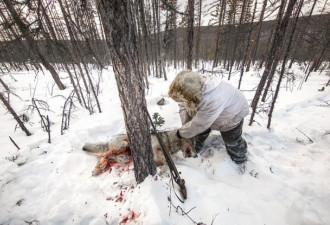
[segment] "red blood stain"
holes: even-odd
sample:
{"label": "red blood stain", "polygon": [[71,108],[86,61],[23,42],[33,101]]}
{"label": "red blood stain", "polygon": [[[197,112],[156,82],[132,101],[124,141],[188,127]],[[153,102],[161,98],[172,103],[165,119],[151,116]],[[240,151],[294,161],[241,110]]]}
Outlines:
{"label": "red blood stain", "polygon": [[136,213],[133,211],[129,209],[128,210],[129,212],[128,213],[119,223],[119,225],[126,224],[124,223],[135,221],[140,215],[140,213]]}

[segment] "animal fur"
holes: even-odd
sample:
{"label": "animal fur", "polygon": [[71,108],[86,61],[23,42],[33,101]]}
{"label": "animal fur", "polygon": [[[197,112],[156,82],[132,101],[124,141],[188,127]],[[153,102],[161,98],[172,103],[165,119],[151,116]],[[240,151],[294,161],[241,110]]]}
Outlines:
{"label": "animal fur", "polygon": [[185,70],[180,72],[171,83],[168,94],[171,98],[177,102],[184,103],[187,107],[191,109],[195,109],[199,104],[202,100],[203,97],[202,92],[202,82],[201,78],[199,74],[188,70]]}
{"label": "animal fur", "polygon": [[[87,152],[96,153],[101,153],[98,157],[98,161],[92,173],[94,177],[107,170],[111,165],[111,163],[125,163],[130,162],[131,158],[131,153],[129,145],[128,137],[124,134],[120,134],[113,137],[113,138],[110,142],[102,143],[88,143],[83,146],[83,150]],[[176,154],[179,150],[183,152],[184,157],[189,157],[197,155],[194,149],[194,142],[190,140],[177,138],[176,131],[169,131],[165,132],[161,132],[159,133],[164,143],[170,154]],[[166,161],[162,151],[159,143],[155,134],[151,134],[151,141],[154,159],[157,166],[162,166],[166,165]]]}

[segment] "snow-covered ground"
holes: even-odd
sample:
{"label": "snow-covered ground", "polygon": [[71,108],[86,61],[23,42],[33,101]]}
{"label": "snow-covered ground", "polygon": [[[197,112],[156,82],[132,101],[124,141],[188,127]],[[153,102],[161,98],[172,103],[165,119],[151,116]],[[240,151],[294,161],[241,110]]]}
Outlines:
{"label": "snow-covered ground", "polygon": [[[21,99],[11,95],[11,103],[17,111],[21,112],[30,105],[32,96],[48,103],[51,111],[42,111],[52,122],[52,144],[47,144],[48,134],[42,131],[37,113],[29,115],[31,123],[26,125],[34,134],[28,138],[20,129],[14,131],[16,122],[4,107],[0,106],[0,224],[95,224],[194,224],[194,223],[235,225],[242,224],[293,225],[330,224],[330,115],[329,110],[330,90],[327,86],[324,91],[319,91],[330,78],[326,73],[312,73],[308,82],[304,83],[301,90],[296,90],[303,75],[297,66],[293,71],[296,76],[295,83],[283,81],[283,88],[277,101],[273,118],[271,130],[266,129],[267,117],[265,113],[259,113],[253,126],[247,126],[248,116],[243,127],[244,137],[248,141],[249,160],[246,165],[246,172],[241,174],[227,154],[219,133],[213,131],[207,140],[201,154],[196,158],[184,158],[180,152],[173,157],[182,177],[186,182],[188,197],[184,204],[178,201],[171,186],[168,171],[163,175],[149,176],[142,184],[136,185],[132,165],[112,170],[94,178],[91,173],[98,158],[80,150],[86,142],[108,141],[113,135],[126,132],[112,68],[103,71],[100,99],[103,112],[91,115],[79,105],[70,124],[70,129],[60,136],[62,105],[72,90],[58,91],[56,87],[52,88],[52,81],[49,74],[35,76],[33,72],[28,72],[6,75],[2,78]],[[171,68],[168,72],[168,81],[149,77],[150,89],[145,93],[150,113],[158,112],[165,120],[164,130],[176,129],[180,127],[180,122],[177,104],[168,97],[167,92],[170,83],[178,71]],[[254,94],[252,90],[258,84],[260,71],[253,71],[244,75],[242,89],[250,102]],[[236,87],[240,73],[234,73],[231,81]],[[12,137],[21,148],[18,152],[7,136]],[[156,104],[164,96],[166,103],[163,107]],[[12,163],[8,158],[18,153],[18,159]],[[66,73],[60,73],[65,82],[69,85]]]}

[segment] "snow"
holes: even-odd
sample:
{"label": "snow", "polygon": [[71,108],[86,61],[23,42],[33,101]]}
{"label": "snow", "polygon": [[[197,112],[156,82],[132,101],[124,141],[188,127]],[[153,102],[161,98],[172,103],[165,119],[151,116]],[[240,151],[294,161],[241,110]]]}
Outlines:
{"label": "snow", "polygon": [[[232,162],[227,154],[219,132],[213,131],[206,141],[201,154],[196,158],[184,158],[180,152],[172,157],[186,184],[188,199],[182,204],[175,196],[174,191],[179,194],[178,187],[171,188],[168,168],[163,174],[159,169],[156,177],[149,176],[142,184],[136,184],[132,165],[107,172],[97,177],[92,177],[91,173],[97,161],[96,156],[82,151],[82,146],[87,142],[100,142],[109,140],[113,135],[126,132],[120,102],[112,69],[104,70],[100,98],[102,112],[91,115],[78,104],[68,131],[61,135],[60,130],[62,107],[72,88],[62,91],[54,87],[50,75],[39,73],[36,77],[33,72],[22,72],[1,77],[21,99],[11,94],[11,103],[18,112],[22,113],[30,104],[33,96],[48,103],[51,111],[43,111],[52,120],[52,143],[48,145],[48,134],[42,131],[37,113],[30,113],[30,123],[26,125],[33,135],[28,138],[20,129],[14,130],[16,123],[4,107],[0,108],[1,129],[0,134],[0,224],[25,224],[29,222],[44,224],[118,224],[122,222],[129,224],[192,224],[201,222],[205,224],[282,224],[330,224],[330,150],[330,117],[329,108],[324,101],[330,101],[330,90],[327,86],[323,92],[318,91],[329,79],[325,72],[312,73],[307,83],[297,90],[298,84],[304,76],[296,65],[292,72],[298,77],[287,91],[285,80],[273,114],[271,130],[266,129],[267,114],[261,113],[256,116],[257,123],[247,126],[249,115],[245,120],[243,137],[248,141],[249,160],[244,173],[239,172],[239,168]],[[150,89],[145,92],[150,113],[158,112],[165,120],[164,130],[176,129],[180,127],[180,122],[177,104],[167,96],[168,87],[178,71],[170,67],[167,81],[149,76]],[[245,74],[243,78],[242,89],[250,103],[255,93],[251,90],[257,86],[262,71],[255,70]],[[18,152],[7,136],[12,137],[20,147],[18,160],[12,162],[5,158],[14,155]],[[240,73],[234,73],[230,82],[237,86]],[[68,76],[62,72],[61,76],[66,84],[70,87]],[[166,104],[162,107],[156,104],[163,96]],[[182,215],[184,210],[189,215]]]}

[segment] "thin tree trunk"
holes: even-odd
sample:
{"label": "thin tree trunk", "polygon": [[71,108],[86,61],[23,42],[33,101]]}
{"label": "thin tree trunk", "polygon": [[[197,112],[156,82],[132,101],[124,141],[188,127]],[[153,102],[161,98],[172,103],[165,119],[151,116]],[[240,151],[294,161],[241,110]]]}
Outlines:
{"label": "thin tree trunk", "polygon": [[[238,29],[235,37],[234,48],[232,55],[231,63],[229,71],[228,80],[230,80],[231,76],[232,68],[234,64],[236,52],[237,47],[238,43],[238,39],[240,35],[241,25],[243,21],[245,9],[246,4],[246,0],[243,0],[242,10],[241,13],[239,23],[238,25]],[[235,7],[236,9],[236,4]]]}
{"label": "thin tree trunk", "polygon": [[32,135],[31,134],[27,128],[26,128],[24,124],[14,110],[6,99],[0,91],[0,98],[3,103],[7,109],[12,115],[17,122],[21,128],[26,134],[28,136]]}
{"label": "thin tree trunk", "polygon": [[279,48],[281,48],[290,16],[292,12],[294,6],[297,0],[290,0],[287,9],[283,18],[282,20],[282,14],[281,16],[284,6],[285,8],[285,0],[281,0],[281,3],[279,11],[278,22],[275,31],[272,46],[269,53],[267,57],[266,66],[260,81],[254,97],[251,105],[252,109],[251,117],[250,118],[249,125],[252,125],[258,103],[263,89],[270,72],[272,68],[278,64],[274,65],[274,61],[275,57],[279,54]]}
{"label": "thin tree trunk", "polygon": [[200,45],[201,28],[201,24],[202,10],[202,0],[199,0],[199,10],[198,21],[197,28],[198,26],[197,35],[196,45],[195,62],[195,68],[197,68],[199,59]]}
{"label": "thin tree trunk", "polygon": [[250,45],[251,36],[253,27],[254,18],[256,10],[257,5],[257,1],[256,0],[253,12],[253,14],[250,25],[250,29],[248,38],[246,48],[244,53],[243,60],[241,68],[241,72],[238,86],[238,89],[240,89],[241,84],[244,71],[245,62],[246,62],[249,49]]}
{"label": "thin tree trunk", "polygon": [[[79,57],[84,67],[86,74],[88,80],[90,84],[90,86],[92,90],[93,95],[97,104],[98,109],[100,113],[102,112],[98,98],[97,94],[94,87],[92,80],[89,74],[89,72],[82,55],[79,49],[80,49],[77,45],[74,34],[70,25],[69,20],[73,20],[70,18],[70,14],[68,14],[64,8],[63,3],[62,5],[62,0],[58,0],[62,12],[64,17],[64,20],[66,24],[71,41],[71,42]],[[88,86],[86,81],[84,77],[84,74],[80,66],[79,64],[79,67],[80,71],[84,82],[87,93],[88,93]],[[90,111],[91,113],[91,109],[90,107]]]}
{"label": "thin tree trunk", "polygon": [[192,70],[193,49],[194,30],[194,0],[188,0],[188,19],[187,38],[188,47],[187,60],[187,69]]}
{"label": "thin tree trunk", "polygon": [[5,88],[7,92],[10,92],[10,90],[6,83],[4,83],[4,82],[1,78],[0,76],[0,82],[4,88]]}
{"label": "thin tree trunk", "polygon": [[293,51],[292,50],[290,65],[289,63],[289,68],[291,68],[295,59],[297,52],[301,46],[303,41],[303,38],[305,34],[305,31],[307,27],[308,23],[310,23],[310,19],[314,10],[317,0],[314,0],[314,2],[311,9],[309,14],[306,20],[307,21],[305,26],[301,29],[300,35],[298,37],[296,41],[296,44]]}
{"label": "thin tree trunk", "polygon": [[38,48],[37,44],[34,40],[32,36],[29,34],[31,33],[27,25],[23,22],[14,8],[12,4],[11,0],[3,0],[3,1],[6,6],[6,7],[12,16],[13,19],[29,44],[31,48],[31,49],[39,59],[43,65],[51,74],[56,84],[60,90],[64,90],[65,88],[64,84],[61,81],[59,76],[55,70],[44,56],[40,51]]}
{"label": "thin tree trunk", "polygon": [[285,70],[285,66],[289,56],[291,48],[291,46],[294,34],[296,29],[297,23],[299,16],[304,0],[300,0],[296,14],[295,21],[294,21],[292,30],[289,37],[289,41],[287,46],[283,60],[280,74],[279,78],[275,92],[271,105],[271,107],[268,116],[268,122],[267,126],[268,130],[270,128],[272,116],[276,101],[279,93],[280,87],[284,74]]}
{"label": "thin tree trunk", "polygon": [[153,30],[154,31],[153,36],[153,48],[152,48],[154,51],[154,62],[156,74],[155,75],[156,77],[160,77],[158,66],[158,58],[159,54],[158,49],[159,44],[158,42],[159,40],[157,34],[157,26],[156,11],[156,7],[155,2],[156,1],[152,0],[152,6]]}
{"label": "thin tree trunk", "polygon": [[[220,47],[220,38],[223,28],[223,19],[225,16],[226,9],[225,11],[226,5],[226,0],[221,0],[220,4],[219,5],[220,10],[219,17],[219,23],[217,31],[216,45],[215,50],[216,48],[213,64],[213,68],[218,66],[218,62]],[[221,8],[220,6],[221,4]]]}
{"label": "thin tree trunk", "polygon": [[262,25],[264,14],[267,4],[267,0],[264,0],[262,10],[260,15],[258,24],[256,30],[255,36],[254,36],[251,48],[249,52],[249,54],[246,68],[246,72],[247,72],[251,69],[250,68],[252,57],[253,55],[253,61],[254,63],[258,47],[260,36]]}
{"label": "thin tree trunk", "polygon": [[[145,19],[145,15],[144,11],[145,9],[144,5],[144,1],[140,0],[142,1],[138,1],[139,7],[140,16],[142,29],[144,46],[145,48],[146,62],[148,74],[149,76],[151,75],[150,66],[149,49],[149,44],[147,43],[151,43],[148,33],[147,27]],[[146,78],[146,83],[148,90],[149,88],[149,84]]]}
{"label": "thin tree trunk", "polygon": [[[172,19],[173,19],[172,23],[173,23],[174,32],[173,36],[174,34],[174,68],[177,69],[177,47],[178,49],[177,44],[177,23],[176,25],[177,17],[176,12],[172,12],[173,14]],[[172,7],[175,8],[176,8],[177,2],[177,0],[172,0]]]}

